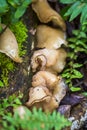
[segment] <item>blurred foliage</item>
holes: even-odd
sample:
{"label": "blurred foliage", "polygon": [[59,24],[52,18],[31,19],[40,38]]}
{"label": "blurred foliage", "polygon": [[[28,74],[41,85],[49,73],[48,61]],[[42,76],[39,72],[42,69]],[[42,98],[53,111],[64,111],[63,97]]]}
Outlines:
{"label": "blurred foliage", "polygon": [[[71,91],[78,91],[82,89],[78,86],[79,87],[75,87],[73,84],[76,78],[77,79],[83,78],[83,76],[79,70],[83,65],[85,63],[80,63],[82,62],[78,61],[80,54],[87,54],[87,0],[70,0],[64,1],[66,0],[60,0],[61,3],[66,4],[68,5],[64,7],[62,11],[61,11],[63,16],[68,22],[71,22],[76,18],[80,19],[80,22],[78,23],[79,27],[77,30],[73,30],[72,33],[72,37],[70,38],[68,38],[68,48],[69,50],[68,55],[68,59],[66,67],[64,71],[63,72],[62,76],[66,79],[66,83],[67,83]],[[68,20],[69,17],[69,21]]]}
{"label": "blurred foliage", "polygon": [[[66,4],[67,4],[67,8],[68,7],[65,13],[64,12],[64,16],[68,17],[69,15],[69,21],[71,21],[75,19],[76,18],[78,18],[76,17],[80,15],[80,22],[82,25],[85,21],[86,23],[87,17],[87,0],[65,0],[67,1],[63,0],[60,0],[61,3]],[[65,8],[66,8],[66,7],[65,6]]]}
{"label": "blurred foliage", "polygon": [[10,114],[8,115],[4,115],[2,119],[5,121],[3,123],[3,121],[1,122],[3,127],[2,128],[1,130],[19,130],[19,129],[23,130],[27,129],[28,130],[50,130],[54,128],[54,130],[60,130],[65,127],[68,126],[72,125],[71,124],[66,118],[63,117],[65,116],[61,116],[59,112],[58,114],[55,110],[52,114],[48,113],[45,113],[41,111],[43,110],[39,109],[38,110],[34,108],[32,111],[32,113],[29,109],[25,108],[24,109],[25,113],[22,115],[22,119],[18,111],[16,110],[14,111],[14,115]]}
{"label": "blurred foliage", "polygon": [[21,17],[22,15],[23,17],[24,12],[25,14],[26,9],[31,2],[33,0],[0,0],[0,17],[2,21],[3,16],[6,17],[8,15],[9,16],[8,23],[14,23],[18,21]]}

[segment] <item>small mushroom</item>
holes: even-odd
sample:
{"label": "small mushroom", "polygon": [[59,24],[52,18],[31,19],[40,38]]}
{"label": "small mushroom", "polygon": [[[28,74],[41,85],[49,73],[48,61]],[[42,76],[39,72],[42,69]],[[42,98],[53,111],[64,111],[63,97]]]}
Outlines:
{"label": "small mushroom", "polygon": [[[7,29],[0,35],[0,52],[4,53],[12,59],[13,61],[21,63],[22,61],[23,60],[19,57],[18,52],[18,45],[15,37],[11,30],[9,28],[5,28]],[[7,26],[6,25],[2,25],[3,29]]]}
{"label": "small mushroom", "polygon": [[38,86],[42,86],[46,87],[50,90],[55,89],[55,87],[58,83],[60,79],[60,77],[53,74],[49,72],[45,71],[40,71],[38,72],[33,76],[32,81],[32,86],[34,87]]}
{"label": "small mushroom", "polygon": [[51,97],[51,94],[47,88],[42,86],[38,86],[34,88],[32,88],[34,87],[30,88],[29,96],[29,100],[26,104],[26,106],[31,107],[32,105],[36,106],[33,104],[44,101],[49,101]]}
{"label": "small mushroom", "polygon": [[43,23],[47,23],[52,21],[54,25],[59,26],[61,28],[63,28],[61,29],[65,31],[66,30],[66,26],[64,21],[60,15],[54,10],[51,8],[47,1],[48,0],[35,0],[37,1],[33,1],[32,4],[32,8],[36,13],[38,17],[39,20]]}
{"label": "small mushroom", "polygon": [[14,109],[14,113],[18,113],[19,117],[22,119],[24,119],[27,111],[28,111],[28,108],[24,106],[20,106]]}
{"label": "small mushroom", "polygon": [[56,50],[50,49],[42,49],[35,51],[31,59],[31,66],[34,73],[39,67],[39,70],[44,70],[49,71],[53,73],[60,73],[63,69],[66,63],[66,60],[67,54],[65,50],[60,48],[61,49]]}
{"label": "small mushroom", "polygon": [[61,29],[57,29],[44,25],[39,25],[36,29],[36,47],[39,48],[55,49],[56,49],[60,48],[63,43],[66,47],[67,43],[66,38],[66,33],[60,30]]}
{"label": "small mushroom", "polygon": [[66,94],[67,89],[66,85],[61,77],[60,78],[60,79],[53,92],[53,95],[58,103],[60,103],[60,102]]}
{"label": "small mushroom", "polygon": [[51,112],[58,107],[58,102],[55,101],[57,100],[53,97],[52,96],[52,95],[47,88],[42,86],[37,86],[39,87],[32,88],[30,89],[29,96],[29,100],[26,104],[27,107],[31,109],[33,109],[33,107],[36,107],[37,109],[42,108],[43,111],[47,112]]}

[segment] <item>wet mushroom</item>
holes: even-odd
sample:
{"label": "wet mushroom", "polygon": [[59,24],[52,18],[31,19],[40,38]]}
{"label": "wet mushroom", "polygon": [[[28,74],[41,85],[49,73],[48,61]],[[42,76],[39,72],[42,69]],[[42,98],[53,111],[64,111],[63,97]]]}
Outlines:
{"label": "wet mushroom", "polygon": [[55,88],[58,83],[60,79],[60,76],[57,76],[47,71],[40,71],[38,72],[33,76],[32,81],[32,86],[34,87],[38,86],[42,86],[46,87],[50,90],[56,89]]}
{"label": "wet mushroom", "polygon": [[63,28],[61,29],[65,31],[66,30],[66,26],[64,21],[60,15],[54,10],[51,8],[47,1],[48,0],[37,0],[33,2],[32,3],[32,8],[36,13],[38,17],[39,20],[43,23],[47,23],[52,21],[54,25],[59,26],[61,28]]}
{"label": "wet mushroom", "polygon": [[63,69],[65,67],[67,54],[65,50],[60,48],[61,49],[56,50],[50,49],[42,49],[35,51],[31,59],[31,64],[32,70],[34,73],[37,69],[41,70],[44,70],[49,71],[56,74],[56,73],[60,73]]}
{"label": "wet mushroom", "polygon": [[[18,53],[18,46],[15,36],[9,28],[5,28],[7,29],[0,35],[0,52],[4,53],[8,56],[14,61],[20,63],[22,62],[22,60],[19,56]],[[6,25],[2,25],[3,29],[7,26]]]}
{"label": "wet mushroom", "polygon": [[44,25],[39,25],[36,29],[36,47],[39,48],[55,49],[57,49],[61,47],[61,45],[65,45],[66,47],[67,43],[66,38],[66,33],[60,30],[61,29],[57,29]]}

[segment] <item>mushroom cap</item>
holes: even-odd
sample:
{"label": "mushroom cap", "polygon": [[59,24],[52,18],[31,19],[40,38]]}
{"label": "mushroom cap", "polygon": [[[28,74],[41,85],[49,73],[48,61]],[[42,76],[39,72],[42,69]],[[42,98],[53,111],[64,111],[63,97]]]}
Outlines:
{"label": "mushroom cap", "polygon": [[32,8],[36,13],[38,17],[39,20],[43,23],[47,23],[51,21],[52,21],[54,25],[59,26],[61,28],[63,28],[61,29],[65,31],[66,30],[66,26],[64,21],[60,15],[54,10],[51,8],[47,1],[48,0],[37,0],[36,2],[32,2]]}
{"label": "mushroom cap", "polygon": [[55,87],[58,83],[60,79],[60,77],[53,74],[47,71],[40,71],[38,72],[33,76],[32,81],[32,85],[33,87],[40,86],[44,86],[48,88],[50,90],[55,89]]}
{"label": "mushroom cap", "polygon": [[48,49],[44,48],[46,49],[42,49],[35,51],[31,59],[31,65],[33,72],[34,72],[39,69],[39,70],[43,70],[41,71],[45,70],[51,72],[55,74],[59,73],[64,69],[66,62],[67,52],[63,49],[61,48],[57,50],[52,49]]}
{"label": "mushroom cap", "polygon": [[45,101],[49,101],[51,96],[51,94],[47,88],[42,86],[37,86],[39,87],[31,88],[30,87],[29,97],[29,101],[25,104],[29,107],[35,104],[36,103],[41,102],[47,100]]}
{"label": "mushroom cap", "polygon": [[[0,36],[0,52],[4,53],[12,59],[13,61],[21,63],[22,61],[23,60],[19,57],[18,52],[18,46],[15,36],[9,28],[6,28],[6,29]],[[4,28],[7,26],[2,24],[2,27]]]}
{"label": "mushroom cap", "polygon": [[57,57],[58,53],[57,50],[49,49],[45,49],[47,48],[43,49],[42,49],[35,51],[31,59],[31,65],[33,72],[37,71],[35,70],[39,68],[40,70],[44,70],[48,67],[52,66],[52,65],[56,64]]}
{"label": "mushroom cap", "polygon": [[65,46],[67,45],[66,36],[65,32],[61,31],[60,29],[56,29],[45,25],[39,25],[36,29],[36,47],[39,48],[55,49],[56,49],[60,48],[63,43]]}
{"label": "mushroom cap", "polygon": [[63,70],[66,64],[67,52],[63,49],[61,48],[57,50],[57,56],[56,63],[46,69],[46,71],[54,72],[57,73],[55,72],[59,73]]}

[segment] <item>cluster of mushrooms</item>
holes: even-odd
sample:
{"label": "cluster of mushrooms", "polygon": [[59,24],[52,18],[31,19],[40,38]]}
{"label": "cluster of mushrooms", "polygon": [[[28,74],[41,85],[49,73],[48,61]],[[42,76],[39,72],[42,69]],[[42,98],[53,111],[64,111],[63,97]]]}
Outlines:
{"label": "cluster of mushrooms", "polygon": [[[66,35],[66,27],[65,23],[62,18],[56,11],[51,8],[47,1],[48,0],[32,0],[32,8],[35,12],[36,13],[38,18],[42,24],[38,26],[37,25],[35,36],[36,40],[35,41],[35,45],[37,49],[33,54],[31,58],[31,67],[33,72],[35,73],[33,77],[32,78],[32,86],[29,91],[29,99],[26,103],[26,106],[30,109],[32,109],[34,107],[38,108],[42,108],[43,111],[47,112],[51,112],[59,106],[61,100],[62,100],[66,93],[66,86],[61,76],[59,75],[58,75],[64,68],[66,61],[67,54],[65,50],[61,47],[63,43],[66,47],[67,46]],[[6,30],[0,35],[0,52],[4,53],[16,62],[17,62],[21,63],[22,61],[18,54],[18,45],[15,37],[11,30],[7,27],[7,29],[5,25],[1,24],[2,28]],[[52,23],[52,27],[51,27],[45,24],[48,23],[50,23],[48,22]]]}
{"label": "cluster of mushrooms", "polygon": [[[51,112],[59,106],[61,100],[62,100],[66,93],[66,86],[61,76],[59,75],[58,75],[64,68],[66,61],[67,54],[65,50],[61,47],[63,43],[66,47],[67,45],[66,36],[65,29],[66,31],[66,26],[63,20],[59,14],[51,8],[47,1],[48,0],[34,0],[32,4],[32,8],[35,12],[36,13],[38,18],[42,24],[38,26],[37,25],[35,36],[35,45],[37,49],[34,52],[31,58],[31,67],[33,72],[35,73],[32,78],[32,86],[29,91],[29,99],[26,104],[26,106],[30,109],[34,108],[32,107],[41,108],[45,112]],[[53,23],[53,27],[51,27],[45,24],[45,23],[49,23],[47,22],[51,22]]]}

